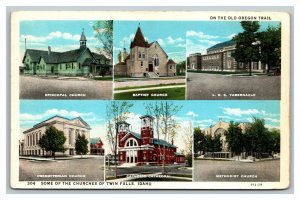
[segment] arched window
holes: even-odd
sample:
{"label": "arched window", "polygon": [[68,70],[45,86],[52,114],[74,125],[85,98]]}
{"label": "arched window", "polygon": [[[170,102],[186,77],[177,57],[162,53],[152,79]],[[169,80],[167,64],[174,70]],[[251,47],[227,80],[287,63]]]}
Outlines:
{"label": "arched window", "polygon": [[154,66],[159,66],[159,59],[157,55],[155,55],[154,58]]}
{"label": "arched window", "polygon": [[134,147],[138,146],[138,144],[136,140],[132,138],[130,139],[126,142],[125,147]]}

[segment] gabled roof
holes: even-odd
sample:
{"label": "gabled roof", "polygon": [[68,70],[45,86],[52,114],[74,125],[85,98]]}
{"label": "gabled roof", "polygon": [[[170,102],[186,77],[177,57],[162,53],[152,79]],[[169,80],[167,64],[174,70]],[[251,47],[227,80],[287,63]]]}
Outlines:
{"label": "gabled roof", "polygon": [[169,59],[167,63],[167,65],[172,64],[177,64],[171,59]]}
{"label": "gabled roof", "polygon": [[102,139],[101,141],[100,137],[96,138],[90,138],[90,144],[95,144],[99,143],[103,144]]}
{"label": "gabled roof", "polygon": [[93,52],[92,53],[93,57],[96,59],[102,59],[109,60],[107,57],[101,54],[100,54]]}
{"label": "gabled roof", "polygon": [[132,48],[136,46],[141,47],[149,47],[149,45],[148,43],[145,39],[142,32],[140,27],[139,26],[137,30],[134,38],[130,45],[130,48]]}
{"label": "gabled roof", "polygon": [[176,146],[171,144],[171,143],[168,142],[164,140],[159,140],[156,138],[155,137],[153,141],[154,143],[155,144],[156,144],[168,147],[172,147],[176,148]]}
{"label": "gabled roof", "polygon": [[237,43],[235,41],[231,40],[230,41],[226,41],[226,42],[219,43],[207,49],[208,50],[210,50],[222,48],[229,46],[235,45]]}
{"label": "gabled roof", "polygon": [[35,63],[39,62],[40,57],[43,55],[48,55],[48,51],[41,50],[31,49],[26,49],[22,62],[23,63],[24,63],[26,55],[27,55],[27,53],[29,54],[32,60],[32,62],[37,62]]}
{"label": "gabled roof", "polygon": [[68,122],[72,121],[76,119],[79,119],[89,130],[90,128],[90,127],[81,117],[77,117],[72,119],[67,118],[56,115],[54,116],[49,118],[39,123],[34,125],[33,128],[31,128],[27,130],[26,130],[22,133],[26,133],[30,131],[35,129],[36,128],[43,126],[43,124],[44,124],[48,125],[47,124],[46,122],[56,117],[65,120],[64,122],[68,121]]}
{"label": "gabled roof", "polygon": [[51,51],[49,55],[48,51],[41,50],[27,49],[24,55],[23,60],[23,64],[27,53],[29,54],[32,59],[32,61],[37,63],[40,62],[40,59],[44,59],[46,63],[57,64],[61,63],[74,62],[78,60],[85,51],[88,51],[94,58],[94,53],[91,52],[89,48],[79,48],[77,49],[64,52],[59,52]]}
{"label": "gabled roof", "polygon": [[144,118],[148,118],[146,117],[154,119],[154,117],[150,115],[144,115],[140,117],[140,119]]}
{"label": "gabled roof", "polygon": [[149,47],[153,45],[153,44],[157,44],[166,56],[168,59],[168,55],[165,51],[161,46],[158,41],[155,41],[151,43],[150,42]]}

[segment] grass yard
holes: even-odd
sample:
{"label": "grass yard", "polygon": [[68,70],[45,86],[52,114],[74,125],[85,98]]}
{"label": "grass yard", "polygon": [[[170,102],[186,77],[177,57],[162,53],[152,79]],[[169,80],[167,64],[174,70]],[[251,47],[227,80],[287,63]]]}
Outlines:
{"label": "grass yard", "polygon": [[[185,100],[185,87],[180,87],[178,88],[174,88],[158,89],[148,90],[119,93],[114,94],[114,99],[117,100],[170,100],[168,99],[177,100]],[[156,96],[159,95],[161,94],[164,96]]]}
{"label": "grass yard", "polygon": [[113,81],[112,76],[108,76],[110,77],[96,77],[92,78],[95,80],[104,81],[112,81],[112,79]]}

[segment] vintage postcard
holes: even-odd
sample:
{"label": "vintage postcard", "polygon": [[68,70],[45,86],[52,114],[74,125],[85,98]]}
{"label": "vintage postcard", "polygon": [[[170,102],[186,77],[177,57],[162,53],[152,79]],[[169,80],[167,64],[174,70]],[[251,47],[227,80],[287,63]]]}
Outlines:
{"label": "vintage postcard", "polygon": [[11,160],[10,175],[11,187],[17,189],[207,189],[285,189],[289,187],[290,181],[290,18],[286,12],[214,12],[106,11],[72,11],[48,12],[19,11],[11,14]]}

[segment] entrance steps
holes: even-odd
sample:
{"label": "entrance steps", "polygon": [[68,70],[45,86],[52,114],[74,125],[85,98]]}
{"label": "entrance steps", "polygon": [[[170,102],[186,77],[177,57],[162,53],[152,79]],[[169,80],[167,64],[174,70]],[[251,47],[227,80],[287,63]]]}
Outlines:
{"label": "entrance steps", "polygon": [[122,167],[128,167],[128,168],[132,167],[137,166],[137,163],[125,163],[120,166]]}
{"label": "entrance steps", "polygon": [[149,78],[158,78],[159,76],[154,72],[148,72],[147,74]]}

